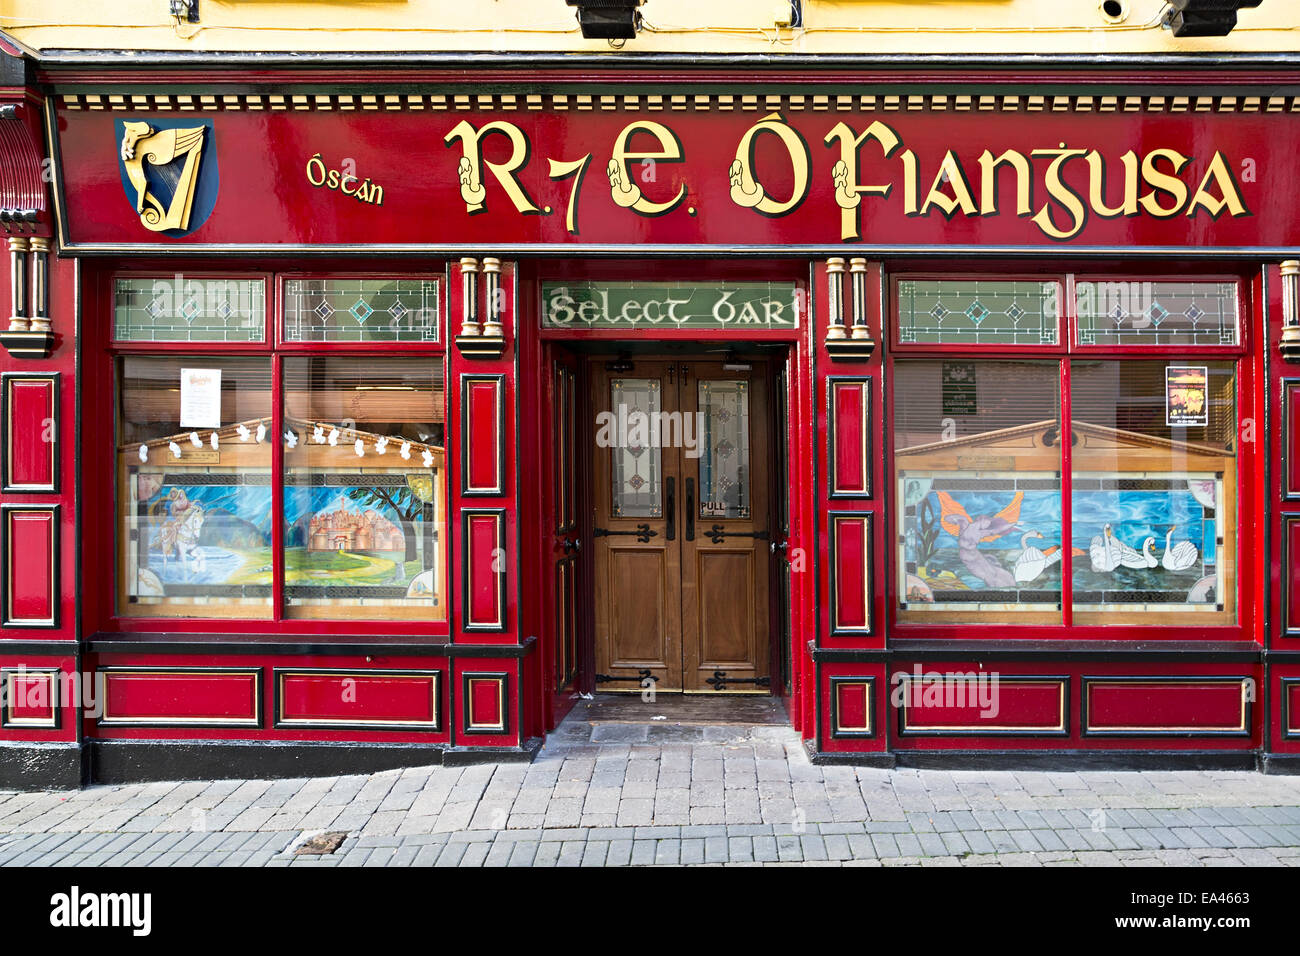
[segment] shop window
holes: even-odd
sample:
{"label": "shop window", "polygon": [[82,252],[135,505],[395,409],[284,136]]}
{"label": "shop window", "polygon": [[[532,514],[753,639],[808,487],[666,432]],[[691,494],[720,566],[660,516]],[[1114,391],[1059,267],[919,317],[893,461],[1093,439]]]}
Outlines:
{"label": "shop window", "polygon": [[[201,348],[218,326],[208,320],[211,302],[186,330],[160,305],[156,324],[148,326],[149,303],[123,297],[153,292],[146,279],[119,279],[116,284],[114,338],[124,342],[182,342],[171,350],[139,355],[139,345],[116,361],[116,440],[117,610],[121,617],[447,621],[445,391],[442,355],[397,343],[437,340],[437,280],[319,280],[337,303],[362,301],[394,322],[433,303],[434,312],[372,336],[395,344],[382,354],[360,351],[360,340],[340,337],[329,353],[315,354],[301,343],[290,343],[279,356],[271,345],[254,345],[267,326],[265,312],[254,295],[257,330],[246,328],[238,340],[229,326],[222,341],[243,343],[237,354],[220,355]],[[341,321],[317,325],[316,334],[333,344]],[[261,289],[260,283],[223,279],[227,289]],[[208,289],[207,280],[184,280],[182,290]],[[372,316],[352,316],[360,329]]]}
{"label": "shop window", "polygon": [[899,343],[1034,346],[1057,344],[1061,302],[1061,285],[1055,281],[909,279],[899,281],[897,286]]}
{"label": "shop window", "polygon": [[273,614],[271,395],[271,358],[187,357],[126,357],[120,360],[118,419],[118,608],[124,616],[268,618]]}
{"label": "shop window", "polygon": [[1072,542],[1081,553],[1072,566],[1075,623],[1158,624],[1164,620],[1224,624],[1235,621],[1236,507],[1237,498],[1235,376],[1233,363],[1198,361],[1076,361],[1071,362],[1072,476]]}
{"label": "shop window", "polygon": [[1062,619],[1061,552],[1063,523],[1060,437],[1059,368],[1056,362],[962,360],[899,360],[895,365],[895,454],[899,534],[898,551],[900,619],[934,624],[976,622],[1059,624]]}
{"label": "shop window", "polygon": [[413,278],[328,278],[313,277],[284,279],[284,332],[286,341],[307,342],[408,342],[433,343],[438,341],[438,284],[437,280]]}
{"label": "shop window", "polygon": [[286,609],[289,617],[360,617],[413,618],[446,617],[443,601],[445,570],[438,558],[445,521],[445,475],[443,383],[435,378],[426,359],[316,356],[284,358],[285,428],[297,438],[285,452],[284,528]]}
{"label": "shop window", "polygon": [[123,342],[213,342],[244,343],[265,341],[265,282],[261,279],[231,278],[197,278],[175,275],[152,277],[122,277],[114,280],[113,316],[113,339]]}
{"label": "shop window", "polygon": [[[930,344],[967,346],[926,357],[920,347],[905,348],[892,367],[896,617],[899,624],[950,625],[972,624],[1171,627],[1228,626],[1238,623],[1239,446],[1238,359],[1223,353],[1241,351],[1238,283],[1227,281],[1109,283],[1125,290],[1127,312],[1101,323],[1098,302],[1120,303],[1117,292],[1091,280],[1074,284],[1073,341],[1044,343],[1042,358],[1033,357],[1024,339],[980,340],[960,320],[950,338],[949,314],[927,326]],[[944,310],[971,312],[976,298],[987,308],[989,283],[898,280],[898,344],[921,343],[910,335],[924,320],[908,311],[944,302]],[[1098,354],[1118,346],[1146,346],[1142,352]],[[1014,345],[1014,358],[995,351]]]}

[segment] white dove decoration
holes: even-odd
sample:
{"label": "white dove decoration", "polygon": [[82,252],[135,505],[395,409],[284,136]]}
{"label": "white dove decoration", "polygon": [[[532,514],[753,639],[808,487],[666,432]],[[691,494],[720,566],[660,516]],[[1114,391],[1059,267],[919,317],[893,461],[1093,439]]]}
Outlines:
{"label": "white dove decoration", "polygon": [[168,446],[169,450],[174,458],[180,459],[182,455],[182,450],[180,445],[176,441],[171,441]]}
{"label": "white dove decoration", "polygon": [[236,426],[236,430],[241,442],[249,442],[252,433],[249,428],[241,423]]}
{"label": "white dove decoration", "polygon": [[363,457],[365,453],[363,439],[357,438],[354,444],[354,448],[355,452],[358,457]]}
{"label": "white dove decoration", "polygon": [[403,442],[399,450],[400,456],[405,460],[410,460],[410,452],[411,446],[409,442]]}
{"label": "white dove decoration", "polygon": [[381,455],[385,454],[389,439],[386,437],[381,437],[376,442],[375,448],[377,453]]}
{"label": "white dove decoration", "polygon": [[189,437],[192,444],[196,447],[202,448],[202,441],[197,432],[191,432]]}
{"label": "white dove decoration", "polygon": [[209,442],[211,449],[215,451],[219,449],[219,440],[218,433],[214,431],[210,434],[210,438]]}
{"label": "white dove decoration", "polygon": [[324,427],[323,425],[318,425],[314,427],[313,436],[313,441],[318,444],[324,444],[325,440]]}
{"label": "white dove decoration", "polygon": [[255,435],[256,442],[261,443],[265,438],[267,430],[265,423],[259,423],[256,432],[256,437]]}
{"label": "white dove decoration", "polygon": [[427,449],[422,452],[422,460],[424,467],[429,468],[433,466],[433,454]]}
{"label": "white dove decoration", "polygon": [[331,446],[337,446],[340,435],[339,429],[335,428],[330,431],[328,438],[328,444]]}
{"label": "white dove decoration", "polygon": [[139,458],[142,463],[148,463],[149,447],[145,444],[141,444],[139,448]]}
{"label": "white dove decoration", "polygon": [[296,447],[298,440],[296,433],[291,430],[285,432],[285,440],[288,448],[292,449]]}

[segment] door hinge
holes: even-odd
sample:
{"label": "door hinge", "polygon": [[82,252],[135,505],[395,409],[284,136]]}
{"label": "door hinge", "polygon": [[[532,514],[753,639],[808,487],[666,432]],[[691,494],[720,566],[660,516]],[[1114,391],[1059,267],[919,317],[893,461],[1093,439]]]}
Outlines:
{"label": "door hinge", "polygon": [[618,531],[600,528],[598,527],[593,529],[593,537],[612,536],[634,536],[642,543],[649,543],[651,537],[658,536],[658,532],[650,529],[649,524],[643,523],[638,525],[636,530],[630,531]]}
{"label": "door hinge", "polygon": [[595,683],[621,682],[634,681],[641,684],[648,680],[657,683],[660,679],[651,673],[650,669],[641,669],[636,677],[626,676],[618,676],[602,674],[595,674]]}
{"label": "door hinge", "polygon": [[770,677],[766,676],[760,677],[741,678],[727,677],[726,672],[721,670],[715,670],[713,676],[705,681],[706,684],[712,685],[714,690],[718,691],[726,689],[727,684],[751,684],[763,687],[770,687]]}

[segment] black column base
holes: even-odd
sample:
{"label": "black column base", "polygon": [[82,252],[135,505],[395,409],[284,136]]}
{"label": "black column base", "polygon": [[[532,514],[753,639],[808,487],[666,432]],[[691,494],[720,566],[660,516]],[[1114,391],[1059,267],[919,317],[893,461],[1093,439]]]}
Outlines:
{"label": "black column base", "polygon": [[1266,774],[1300,774],[1300,754],[1273,754],[1265,753],[1260,755],[1259,762],[1259,770]]}
{"label": "black column base", "polygon": [[0,788],[20,790],[71,790],[80,788],[83,782],[82,747],[76,743],[46,743],[0,742]]}
{"label": "black column base", "polygon": [[87,740],[89,755],[88,782],[103,784],[182,780],[239,779],[266,779],[363,774],[409,767],[442,765],[444,749],[441,745],[347,742],[128,740]]}

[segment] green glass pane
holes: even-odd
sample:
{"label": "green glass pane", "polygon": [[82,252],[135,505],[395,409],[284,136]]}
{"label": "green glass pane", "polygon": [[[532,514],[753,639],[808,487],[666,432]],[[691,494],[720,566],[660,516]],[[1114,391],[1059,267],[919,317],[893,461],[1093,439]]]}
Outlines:
{"label": "green glass pane", "polygon": [[439,322],[438,280],[431,278],[305,278],[286,280],[284,284],[284,316],[285,338],[290,341],[335,342],[437,342]]}
{"label": "green glass pane", "polygon": [[661,410],[660,379],[616,379],[611,382],[611,407],[617,419],[627,424],[626,433],[611,450],[612,473],[611,477],[612,515],[616,517],[661,517],[663,513],[661,482],[662,472],[662,455],[656,432]]}
{"label": "green glass pane", "polygon": [[1153,282],[1118,281],[1114,282],[1079,282],[1076,291],[1080,345],[1236,345],[1238,340],[1238,306],[1237,285],[1233,282]]}
{"label": "green glass pane", "polygon": [[116,278],[114,289],[114,339],[120,341],[169,342],[262,342],[265,336],[265,285],[262,279],[194,278],[177,275],[172,277],[140,278]]}
{"label": "green glass pane", "polygon": [[901,343],[948,344],[1017,345],[1056,344],[1059,310],[1059,286],[1056,282],[972,280],[904,280],[898,286],[899,335]]}
{"label": "green glass pane", "polygon": [[740,519],[749,519],[751,501],[748,428],[749,403],[748,383],[744,381],[710,380],[698,382],[698,394],[704,429],[700,467],[700,518],[714,517]]}

